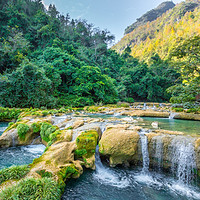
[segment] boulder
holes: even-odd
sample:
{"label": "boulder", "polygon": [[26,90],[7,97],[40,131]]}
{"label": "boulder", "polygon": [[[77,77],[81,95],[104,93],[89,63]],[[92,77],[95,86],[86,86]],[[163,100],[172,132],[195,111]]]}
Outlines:
{"label": "boulder", "polygon": [[127,164],[138,159],[137,156],[138,143],[139,139],[139,134],[138,134],[136,129],[129,130],[127,129],[131,126],[126,124],[127,125],[115,125],[107,127],[99,143],[99,150],[100,154],[109,158],[109,162],[110,166],[115,166],[119,164]]}

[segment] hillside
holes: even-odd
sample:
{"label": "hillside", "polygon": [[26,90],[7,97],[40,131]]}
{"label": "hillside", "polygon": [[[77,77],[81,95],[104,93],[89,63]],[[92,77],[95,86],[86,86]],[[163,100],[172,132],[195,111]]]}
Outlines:
{"label": "hillside", "polygon": [[149,21],[145,24],[136,27],[133,31],[126,35],[112,48],[121,54],[126,47],[131,47],[131,56],[137,57],[141,60],[148,61],[151,56],[156,53],[163,59],[167,58],[170,52],[178,43],[178,38],[186,39],[193,36],[200,34],[199,23],[200,25],[200,1],[194,0],[189,0],[191,1],[186,1],[176,5],[175,7],[169,10],[160,17],[155,20],[151,22]]}
{"label": "hillside", "polygon": [[129,26],[125,29],[125,34],[127,34],[131,32],[136,28],[145,24],[148,22],[154,21],[155,20],[168,10],[174,7],[176,5],[171,1],[168,1],[161,3],[158,7],[149,11],[142,16],[143,17],[138,18],[136,22]]}
{"label": "hillside", "polygon": [[[170,88],[179,84],[188,77],[192,79],[198,75],[199,57],[199,45],[200,38],[192,38],[187,41],[185,36],[190,36],[199,33],[199,3],[195,2],[188,2],[178,5],[159,18],[142,26],[137,27],[131,33],[127,34],[115,48],[119,48],[119,53],[124,49],[126,50],[120,55],[114,50],[108,48],[108,44],[112,43],[114,37],[108,30],[101,30],[93,25],[82,19],[71,19],[69,15],[60,14],[54,5],[50,5],[47,11],[40,0],[7,0],[0,3],[0,106],[9,107],[31,107],[35,108],[42,107],[53,108],[70,107],[80,107],[88,105],[116,103],[120,101],[125,101],[131,103],[135,101],[150,101],[165,102],[170,100],[171,96],[179,96],[179,92],[174,93]],[[174,60],[173,65],[165,58],[169,50],[175,43],[178,36],[184,36],[183,45],[179,47],[178,52],[184,52],[184,55],[173,55],[181,60],[183,56],[187,59],[187,66],[183,62],[177,66]],[[194,101],[195,97],[198,93],[198,89],[187,88],[187,98],[183,95],[175,101],[183,102]],[[161,4],[158,8],[162,9],[165,4]],[[193,12],[187,13],[185,12],[191,9]],[[128,46],[132,47],[132,50],[126,47]]]}

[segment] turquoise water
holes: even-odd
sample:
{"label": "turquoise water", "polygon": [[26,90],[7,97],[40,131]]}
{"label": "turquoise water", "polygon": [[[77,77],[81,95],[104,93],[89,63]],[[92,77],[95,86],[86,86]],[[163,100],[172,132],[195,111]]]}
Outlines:
{"label": "turquoise water", "polygon": [[22,165],[32,163],[33,159],[37,158],[42,155],[45,149],[45,146],[41,144],[42,145],[34,145],[22,146],[18,147],[4,148],[0,149],[0,169],[9,167],[13,165]]}
{"label": "turquoise water", "polygon": [[162,173],[151,172],[147,175],[141,173],[142,169],[138,168],[136,169],[132,168],[128,169],[112,168],[105,168],[105,172],[99,175],[97,171],[88,170],[78,179],[72,179],[68,181],[63,195],[61,200],[200,200],[200,189],[194,186],[189,186],[179,183],[177,180]]}
{"label": "turquoise water", "polygon": [[7,128],[8,124],[7,122],[0,122],[0,136],[1,136],[6,128]]}
{"label": "turquoise water", "polygon": [[155,121],[157,121],[159,124],[159,128],[167,130],[176,131],[180,131],[189,134],[195,134],[200,135],[200,121],[185,120],[173,119],[163,118],[159,118],[143,117],[145,123],[147,123],[147,126],[151,128],[151,123]]}
{"label": "turquoise water", "polygon": [[[159,128],[167,130],[175,131],[179,131],[183,132],[187,134],[195,134],[200,135],[200,121],[184,120],[175,119],[163,118],[144,117],[142,117],[142,118],[144,119],[144,123],[147,125],[141,125],[144,126],[144,127],[152,129],[151,123],[155,121],[159,122]],[[88,114],[87,116],[94,118],[98,118],[99,117],[104,119],[108,119],[112,117],[118,118],[122,118],[121,119],[128,117],[119,115],[118,116],[102,114]],[[143,122],[140,122],[139,124],[140,126],[140,123],[143,124]],[[132,117],[135,119],[136,119],[136,117]]]}

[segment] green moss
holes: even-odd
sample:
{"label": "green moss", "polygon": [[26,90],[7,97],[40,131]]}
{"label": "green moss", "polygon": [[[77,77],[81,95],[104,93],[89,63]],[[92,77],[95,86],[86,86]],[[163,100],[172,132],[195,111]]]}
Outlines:
{"label": "green moss", "polygon": [[0,199],[3,200],[34,200],[38,199],[39,200],[56,200],[60,199],[61,195],[61,190],[60,190],[58,185],[56,182],[49,178],[36,179],[32,178],[28,178],[18,182],[18,184],[17,185],[6,188],[3,192],[0,193]]}
{"label": "green moss", "polygon": [[0,121],[10,121],[14,119],[17,119],[20,114],[22,111],[22,109],[10,108],[6,108],[0,107]]}
{"label": "green moss", "polygon": [[50,113],[47,111],[42,111],[42,115],[45,116],[46,116]]}
{"label": "green moss", "polygon": [[79,149],[81,150],[78,149],[76,150],[75,151],[75,155],[77,155],[77,157],[81,157],[86,154],[87,154],[87,150],[85,149]]}
{"label": "green moss", "polygon": [[65,167],[59,172],[59,176],[61,176],[64,181],[68,178],[70,178],[74,176],[76,176],[80,173],[79,172],[76,168],[74,164],[70,164],[72,165]]}
{"label": "green moss", "polygon": [[31,127],[33,131],[33,133],[39,133],[40,132],[41,124],[40,122],[36,122],[32,124],[31,123]]}
{"label": "green moss", "polygon": [[24,166],[15,166],[8,168],[0,170],[0,184],[4,182],[5,181],[13,179],[17,180],[25,176],[30,170],[27,165],[22,165]]}
{"label": "green moss", "polygon": [[82,134],[77,137],[76,141],[77,147],[77,151],[76,149],[75,154],[84,158],[88,158],[92,156],[93,155],[94,155],[97,143],[98,138],[98,134],[97,131],[93,130],[89,130],[91,131],[86,131],[82,133]]}
{"label": "green moss", "polygon": [[45,178],[49,178],[53,177],[53,174],[52,173],[45,170],[39,170],[41,171],[36,171],[42,178],[47,177]]}
{"label": "green moss", "polygon": [[49,142],[50,140],[50,135],[58,129],[58,127],[54,126],[51,124],[47,122],[43,122],[41,125],[41,129],[40,133],[41,137],[44,141]]}
{"label": "green moss", "polygon": [[12,122],[10,123],[9,124],[9,125],[5,131],[5,132],[17,127],[18,125],[18,123],[14,123]]}
{"label": "green moss", "polygon": [[21,124],[18,124],[17,128],[17,132],[20,139],[21,140],[25,140],[25,137],[28,132],[30,129],[30,128],[27,124],[23,123],[19,123]]}

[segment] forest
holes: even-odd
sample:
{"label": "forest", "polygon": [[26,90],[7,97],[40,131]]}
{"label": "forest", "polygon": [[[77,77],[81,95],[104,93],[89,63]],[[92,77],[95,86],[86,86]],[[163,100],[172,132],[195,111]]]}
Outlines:
{"label": "forest", "polygon": [[[199,8],[192,12],[184,14],[182,19],[175,27],[168,25],[164,26],[164,32],[167,36],[170,32],[170,38],[166,42],[162,40],[160,32],[156,33],[154,39],[148,38],[141,43],[139,47],[132,49],[131,45],[126,45],[122,53],[117,53],[115,48],[108,48],[114,43],[114,36],[107,30],[101,30],[83,19],[82,20],[72,19],[69,14],[61,15],[53,4],[46,10],[41,0],[6,0],[0,2],[0,105],[4,107],[16,107],[25,108],[29,107],[38,108],[44,106],[48,108],[60,107],[80,107],[88,105],[101,104],[111,104],[119,101],[123,101],[131,103],[135,101],[169,102],[181,104],[186,107],[190,108],[195,106],[195,97],[200,91],[199,87],[200,41],[199,32],[187,37],[174,37],[173,33],[181,23],[183,29],[190,29],[187,25],[187,20],[190,20],[193,31],[198,24]],[[149,31],[154,32],[154,27],[149,22],[144,27],[140,27],[136,30],[138,34],[143,35],[147,25]],[[169,47],[169,41],[173,43],[178,40],[179,45],[174,45],[165,58],[163,55]],[[157,51],[152,45],[154,40],[158,47],[163,46],[164,50]],[[148,52],[152,53],[146,56]]]}

